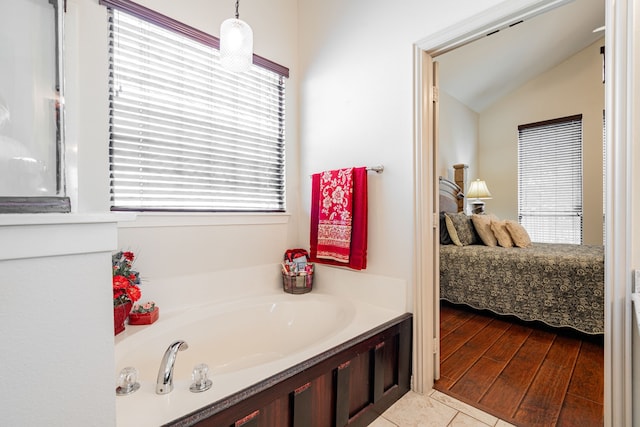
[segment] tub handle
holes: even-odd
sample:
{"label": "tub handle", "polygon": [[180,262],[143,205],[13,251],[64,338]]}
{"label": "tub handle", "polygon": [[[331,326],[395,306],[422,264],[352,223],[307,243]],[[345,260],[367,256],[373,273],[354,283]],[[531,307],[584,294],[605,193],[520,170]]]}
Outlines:
{"label": "tub handle", "polygon": [[192,375],[193,382],[189,389],[191,392],[198,393],[203,392],[209,390],[212,386],[212,381],[208,377],[208,369],[209,369],[207,364],[202,363],[194,367]]}
{"label": "tub handle", "polygon": [[138,371],[133,367],[124,367],[120,373],[119,380],[119,384],[116,390],[116,395],[122,396],[130,394],[136,391],[140,388],[140,384],[137,380],[138,375]]}

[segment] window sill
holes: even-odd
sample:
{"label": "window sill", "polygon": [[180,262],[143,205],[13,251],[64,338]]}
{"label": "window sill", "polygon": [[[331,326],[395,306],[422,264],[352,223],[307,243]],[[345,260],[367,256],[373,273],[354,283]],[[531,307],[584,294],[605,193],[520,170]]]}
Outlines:
{"label": "window sill", "polygon": [[118,223],[118,228],[170,227],[216,226],[242,225],[262,225],[287,224],[291,215],[287,213],[183,213],[141,212],[136,214],[136,221]]}
{"label": "window sill", "polygon": [[131,220],[135,217],[127,213],[126,215],[101,213],[89,214],[68,214],[52,213],[50,214],[6,214],[0,215],[0,241],[7,243],[0,246],[0,261],[70,255],[103,252],[109,252],[116,248],[117,242],[117,222]]}
{"label": "window sill", "polygon": [[23,213],[21,214],[0,214],[0,227],[11,226],[51,225],[72,224],[109,223],[113,223],[125,221],[131,221],[135,218],[135,214],[125,213]]}

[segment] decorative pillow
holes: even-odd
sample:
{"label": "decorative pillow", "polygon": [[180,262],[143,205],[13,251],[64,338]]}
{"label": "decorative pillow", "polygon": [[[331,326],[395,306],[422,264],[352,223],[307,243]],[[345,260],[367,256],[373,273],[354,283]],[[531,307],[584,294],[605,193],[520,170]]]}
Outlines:
{"label": "decorative pillow", "polygon": [[507,248],[514,246],[513,241],[506,227],[506,220],[499,220],[497,221],[492,221],[490,227],[493,232],[499,246]]}
{"label": "decorative pillow", "polygon": [[486,246],[493,247],[497,246],[497,240],[491,228],[491,222],[499,219],[493,214],[489,215],[473,214],[471,219],[474,227],[480,239]]}
{"label": "decorative pillow", "polygon": [[477,243],[477,237],[470,218],[463,212],[457,213],[445,213],[445,220],[448,232],[454,244],[458,246],[465,246]]}
{"label": "decorative pillow", "polygon": [[506,220],[506,227],[515,246],[522,248],[525,248],[531,246],[531,240],[526,229],[522,225],[515,221],[511,220]]}
{"label": "decorative pillow", "polygon": [[449,234],[446,224],[445,216],[445,212],[440,212],[439,217],[440,239],[440,244],[446,245],[450,245],[454,243],[453,242]]}

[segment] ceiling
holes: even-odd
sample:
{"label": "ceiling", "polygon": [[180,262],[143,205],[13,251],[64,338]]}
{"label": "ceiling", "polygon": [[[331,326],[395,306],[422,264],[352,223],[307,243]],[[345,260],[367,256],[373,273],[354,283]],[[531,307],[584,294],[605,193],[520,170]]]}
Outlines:
{"label": "ceiling", "polygon": [[439,56],[435,59],[440,63],[440,88],[475,111],[479,113],[501,98],[542,73],[549,70],[604,36],[604,31],[593,32],[594,29],[604,26],[605,20],[605,0],[575,0],[567,4],[535,17],[482,38]]}

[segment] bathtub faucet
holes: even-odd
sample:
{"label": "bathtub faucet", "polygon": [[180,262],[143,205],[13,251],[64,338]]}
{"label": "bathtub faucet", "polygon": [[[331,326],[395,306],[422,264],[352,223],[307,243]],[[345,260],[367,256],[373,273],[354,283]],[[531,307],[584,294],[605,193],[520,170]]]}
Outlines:
{"label": "bathtub faucet", "polygon": [[173,389],[173,375],[174,365],[178,351],[182,351],[188,349],[188,345],[185,341],[179,340],[172,343],[165,352],[159,368],[157,379],[156,388],[156,394],[165,394],[170,393]]}

